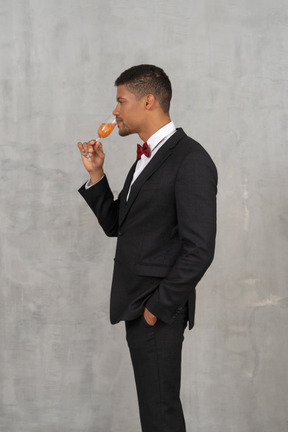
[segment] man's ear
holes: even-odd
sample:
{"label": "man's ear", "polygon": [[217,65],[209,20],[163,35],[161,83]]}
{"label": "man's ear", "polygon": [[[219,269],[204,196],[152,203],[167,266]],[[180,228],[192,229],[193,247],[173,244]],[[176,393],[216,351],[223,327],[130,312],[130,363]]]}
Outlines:
{"label": "man's ear", "polygon": [[153,106],[155,102],[155,98],[153,94],[148,94],[147,96],[146,94],[145,101],[145,105],[146,109],[150,110],[152,106]]}

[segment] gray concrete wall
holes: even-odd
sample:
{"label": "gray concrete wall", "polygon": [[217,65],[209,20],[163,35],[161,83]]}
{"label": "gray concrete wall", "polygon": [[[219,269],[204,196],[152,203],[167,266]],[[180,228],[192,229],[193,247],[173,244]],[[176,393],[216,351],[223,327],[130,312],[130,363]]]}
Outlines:
{"label": "gray concrete wall", "polygon": [[[141,2],[134,0],[0,0],[1,58],[0,62],[1,140],[0,224],[1,264],[0,357],[0,432],[140,432],[135,390],[123,325],[109,325],[109,294],[115,242],[105,236],[76,189],[87,179],[76,148],[77,140],[94,138],[99,123],[115,106],[114,80],[123,69],[139,63],[156,63],[166,70],[173,83],[174,93],[171,115],[175,123],[204,145],[214,158],[219,170],[219,214],[217,251],[214,263],[198,287],[196,328],[186,336],[183,358],[183,400],[188,432],[284,432],[288,430],[287,374],[288,354],[287,338],[288,324],[287,263],[288,241],[287,217],[288,203],[287,143],[288,9],[286,0],[162,0]],[[115,132],[105,143],[107,174],[116,195],[135,156],[136,136],[122,139]]]}

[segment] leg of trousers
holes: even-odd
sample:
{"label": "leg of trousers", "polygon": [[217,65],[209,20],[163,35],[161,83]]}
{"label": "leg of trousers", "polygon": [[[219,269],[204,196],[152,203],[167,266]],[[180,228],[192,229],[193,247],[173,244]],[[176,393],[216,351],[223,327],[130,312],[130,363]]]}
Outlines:
{"label": "leg of trousers", "polygon": [[142,432],[186,432],[185,424],[180,397],[181,373],[181,356],[184,330],[187,324],[187,308],[184,308],[172,324],[168,325],[159,320],[153,327],[147,324],[143,316],[135,320],[126,322],[126,334],[135,376],[139,407]]}

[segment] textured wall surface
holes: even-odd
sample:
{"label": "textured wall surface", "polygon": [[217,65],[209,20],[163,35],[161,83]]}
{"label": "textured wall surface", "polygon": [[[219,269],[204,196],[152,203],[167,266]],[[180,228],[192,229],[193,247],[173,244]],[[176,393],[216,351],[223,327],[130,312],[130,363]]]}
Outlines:
{"label": "textured wall surface", "polygon": [[[109,325],[109,296],[115,241],[105,237],[77,190],[87,178],[76,148],[76,141],[95,137],[99,122],[111,112],[115,103],[114,79],[126,68],[138,63],[156,63],[167,71],[173,84],[172,119],[209,151],[219,170],[218,235],[215,261],[199,285],[195,328],[185,336],[182,392],[188,432],[288,432],[288,348],[287,343],[288,321],[287,265],[288,249],[287,91],[288,61],[288,9],[286,0],[164,0],[139,2],[134,0],[0,0],[1,55],[0,64],[0,156],[1,160],[0,259],[1,270],[0,325],[0,432],[140,432],[135,389],[123,325]],[[121,139],[115,132],[105,141],[106,171],[115,194],[119,192],[135,154],[136,136]]]}

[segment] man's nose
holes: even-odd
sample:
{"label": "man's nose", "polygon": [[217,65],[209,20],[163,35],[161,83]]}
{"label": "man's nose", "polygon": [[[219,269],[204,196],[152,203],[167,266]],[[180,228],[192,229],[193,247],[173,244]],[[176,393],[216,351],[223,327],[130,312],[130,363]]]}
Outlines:
{"label": "man's nose", "polygon": [[119,114],[118,105],[120,104],[117,104],[115,108],[116,109],[114,109],[112,114],[115,116],[117,116]]}

